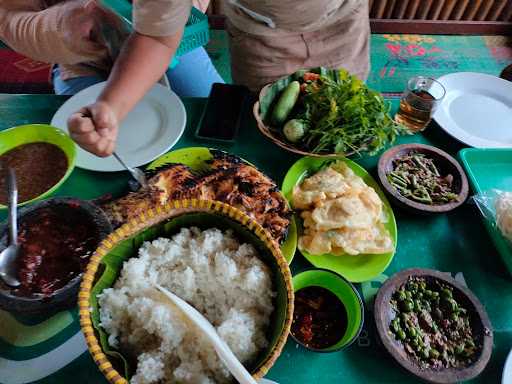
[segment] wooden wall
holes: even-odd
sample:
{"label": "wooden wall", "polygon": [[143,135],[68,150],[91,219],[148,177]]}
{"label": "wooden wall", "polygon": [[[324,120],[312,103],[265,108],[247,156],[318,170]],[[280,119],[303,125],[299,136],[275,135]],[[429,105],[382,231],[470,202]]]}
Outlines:
{"label": "wooden wall", "polygon": [[[512,0],[369,0],[370,10],[370,17],[374,19],[442,20],[477,21],[512,21]],[[209,10],[209,14],[219,15],[223,14],[224,0],[212,0]]]}
{"label": "wooden wall", "polygon": [[398,19],[421,20],[453,20],[476,21],[512,21],[512,0],[369,0],[370,4],[370,17],[376,19]]}
{"label": "wooden wall", "polygon": [[[368,0],[370,7],[370,15],[372,31],[376,33],[412,33],[435,34],[491,34],[512,35],[512,0]],[[224,4],[225,0],[212,0],[208,12],[210,16],[210,22],[213,28],[222,28],[224,24],[223,15]]]}

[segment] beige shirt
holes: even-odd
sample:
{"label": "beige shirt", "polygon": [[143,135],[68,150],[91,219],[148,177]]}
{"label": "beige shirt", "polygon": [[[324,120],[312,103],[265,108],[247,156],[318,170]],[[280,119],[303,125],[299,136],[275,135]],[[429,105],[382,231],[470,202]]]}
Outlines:
{"label": "beige shirt", "polygon": [[188,19],[192,5],[192,0],[133,0],[133,17],[134,29],[141,34],[158,37],[163,36],[169,36],[174,34],[184,27]]}
{"label": "beige shirt", "polygon": [[74,77],[92,75],[108,71],[112,63],[107,48],[95,42],[82,39],[77,36],[77,32],[71,26],[72,21],[70,15],[80,12],[80,8],[86,0],[69,0],[47,8],[44,2],[39,0],[0,0],[0,39],[12,49],[32,59],[48,63],[58,63],[61,67],[62,78],[66,79]]}
{"label": "beige shirt", "polygon": [[241,31],[252,34],[266,36],[273,35],[312,32],[327,27],[348,17],[359,7],[368,3],[368,0],[223,0],[226,5],[225,13],[230,22]]}
{"label": "beige shirt", "polygon": [[[258,35],[271,35],[310,32],[329,26],[351,15],[359,7],[368,3],[368,0],[224,0],[226,15],[230,22],[239,29],[247,33]],[[135,28],[138,32],[154,36],[164,36],[174,34],[186,21],[191,5],[191,0],[134,0],[134,16]],[[274,27],[269,27],[264,20],[270,20]]]}
{"label": "beige shirt", "polygon": [[[74,11],[80,12],[80,7],[84,5],[87,0],[69,0],[65,1],[51,0],[0,0],[0,39],[14,50],[32,59],[44,62],[60,64],[61,70],[61,75],[63,79],[107,73],[112,65],[112,59],[106,47],[94,42],[85,40],[75,36],[69,16]],[[134,8],[133,13],[135,28],[139,33],[155,36],[172,35],[185,25],[190,13],[192,0],[134,0]],[[208,0],[193,0],[195,7],[204,8],[208,6]],[[59,3],[49,7],[48,4]]]}

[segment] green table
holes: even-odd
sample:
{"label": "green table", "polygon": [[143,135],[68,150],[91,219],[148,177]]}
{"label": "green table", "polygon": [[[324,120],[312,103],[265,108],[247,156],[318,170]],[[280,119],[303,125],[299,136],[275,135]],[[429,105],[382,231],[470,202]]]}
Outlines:
{"label": "green table", "polygon": [[[417,381],[394,362],[380,344],[375,333],[371,310],[372,298],[378,288],[387,277],[400,270],[411,267],[426,267],[454,273],[462,272],[467,284],[480,299],[487,309],[495,331],[495,344],[491,361],[482,375],[474,383],[498,383],[506,356],[512,344],[512,280],[487,234],[475,206],[469,203],[452,213],[435,216],[418,216],[395,210],[398,226],[398,247],[394,260],[385,273],[373,281],[358,286],[366,301],[366,322],[359,340],[346,350],[328,354],[322,354],[306,351],[290,340],[268,377],[283,384],[344,382],[349,383],[413,383]],[[0,382],[7,384],[22,383],[21,378],[37,378],[40,372],[50,372],[59,367],[58,359],[72,362],[46,378],[40,379],[37,383],[105,383],[88,353],[71,352],[61,346],[81,345],[76,310],[63,312],[50,319],[15,319],[5,312],[0,313]],[[280,183],[291,164],[299,157],[279,149],[260,135],[252,118],[247,114],[235,146],[218,146],[248,159]],[[0,130],[23,123],[47,123],[65,98],[48,95],[18,96],[0,95]],[[94,198],[106,193],[121,194],[126,188],[127,175],[122,173],[104,174],[77,169],[59,191],[59,195],[71,195],[83,198]],[[433,125],[425,134],[400,138],[399,143],[416,142],[433,144],[455,155],[461,146]],[[187,130],[175,148],[211,144],[198,142],[192,135],[206,101],[201,99],[186,99],[185,104],[188,116]],[[354,159],[374,174],[378,156]],[[291,267],[294,273],[312,267],[298,254]],[[73,353],[80,355],[75,360]],[[398,105],[394,99],[394,109]]]}

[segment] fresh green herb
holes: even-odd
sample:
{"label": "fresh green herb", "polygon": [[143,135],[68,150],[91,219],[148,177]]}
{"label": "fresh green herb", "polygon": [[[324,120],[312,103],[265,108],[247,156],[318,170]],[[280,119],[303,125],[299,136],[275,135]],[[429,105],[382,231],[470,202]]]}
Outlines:
{"label": "fresh green herb", "polygon": [[341,153],[366,151],[373,155],[387,144],[394,141],[401,128],[389,115],[390,106],[386,103],[380,94],[370,89],[361,81],[344,70],[340,70],[336,80],[323,76],[303,82],[302,112],[297,117],[308,123],[309,127],[302,139],[302,144],[313,153],[321,153],[330,152]]}
{"label": "fresh green herb", "polygon": [[441,176],[439,171],[432,159],[427,157],[423,154],[413,152],[397,159],[393,163],[394,167],[393,171],[387,174],[387,178],[390,184],[397,189],[400,194],[405,197],[421,203],[432,205],[443,204],[458,200],[458,195],[453,192],[453,176],[449,174],[445,176]]}

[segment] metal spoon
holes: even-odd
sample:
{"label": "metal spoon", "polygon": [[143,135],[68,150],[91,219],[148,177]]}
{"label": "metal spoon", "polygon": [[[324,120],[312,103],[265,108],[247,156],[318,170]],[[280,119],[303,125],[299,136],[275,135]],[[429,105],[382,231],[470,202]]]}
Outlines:
{"label": "metal spoon", "polygon": [[12,287],[18,287],[20,284],[16,277],[16,258],[18,253],[17,230],[17,207],[18,193],[16,183],[16,177],[13,169],[9,167],[7,176],[8,196],[8,209],[9,231],[9,245],[0,254],[0,276],[6,284]]}
{"label": "metal spoon", "polygon": [[121,164],[132,176],[140,185],[144,188],[148,186],[147,180],[143,171],[137,168],[133,168],[127,165],[115,151],[113,155]]}
{"label": "metal spoon", "polygon": [[[146,178],[144,174],[141,170],[137,168],[133,168],[127,165],[122,159],[116,152],[113,152],[113,155],[119,162],[132,176],[142,187],[147,187],[148,184]],[[82,116],[88,118],[92,118],[91,112],[87,111],[81,113]],[[134,188],[135,191],[138,188]]]}
{"label": "metal spoon", "polygon": [[[213,346],[219,357],[224,363],[231,373],[240,384],[256,384],[258,383],[244,367],[233,353],[229,347],[218,335],[215,329],[207,319],[193,307],[170,291],[159,285],[155,285],[156,289],[159,291],[176,307],[198,328],[199,328]],[[259,383],[271,383],[278,384],[266,379],[261,379]]]}

